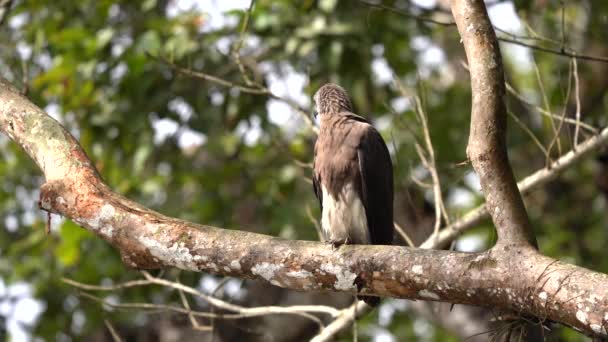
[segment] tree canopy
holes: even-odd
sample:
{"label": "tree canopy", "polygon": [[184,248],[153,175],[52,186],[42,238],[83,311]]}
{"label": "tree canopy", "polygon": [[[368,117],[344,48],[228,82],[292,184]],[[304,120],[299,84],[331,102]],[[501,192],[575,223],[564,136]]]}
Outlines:
{"label": "tree canopy", "polygon": [[[428,243],[465,252],[484,251],[498,240],[493,223],[485,213],[458,227],[459,223],[486,200],[467,154],[472,107],[469,63],[448,1],[196,1],[16,1],[0,1],[0,74],[75,136],[108,187],[130,200],[168,216],[207,225],[297,240],[319,240],[316,227],[320,214],[310,180],[315,127],[310,97],[324,82],[336,82],[348,90],[358,113],[369,118],[384,136],[392,156],[395,178],[395,221],[403,232],[396,237],[402,245]],[[156,340],[194,339],[307,340],[320,332],[314,320],[282,314],[238,319],[200,318],[200,324],[213,329],[192,329],[193,316],[158,308],[123,308],[107,304],[142,303],[177,306],[212,312],[226,310],[193,295],[174,284],[183,284],[210,296],[247,307],[321,304],[344,310],[352,301],[352,296],[328,292],[295,292],[262,282],[168,268],[143,274],[127,266],[118,250],[74,221],[39,210],[40,186],[46,182],[39,168],[9,136],[0,134],[0,223],[0,335],[37,337],[44,340],[121,339]],[[608,2],[489,1],[486,5],[499,40],[505,72],[507,124],[506,146],[516,179],[535,182],[526,189],[525,205],[539,249],[545,256],[608,274],[608,261],[604,261],[608,196],[607,98],[608,47],[602,39],[608,27]],[[362,316],[354,330],[344,328],[339,338],[348,340],[356,330],[361,340],[487,340],[490,334],[506,336],[518,322],[530,323],[529,316],[489,324],[497,312],[457,305],[452,313],[450,306],[388,298],[378,309]],[[544,337],[572,341],[586,340],[585,335],[565,326],[552,325]],[[91,284],[109,287],[146,278],[150,286],[134,286],[101,293],[81,285]],[[427,239],[437,228],[444,232],[441,242]],[[319,321],[329,325],[336,316],[332,310]],[[570,150],[576,158],[562,159]]]}

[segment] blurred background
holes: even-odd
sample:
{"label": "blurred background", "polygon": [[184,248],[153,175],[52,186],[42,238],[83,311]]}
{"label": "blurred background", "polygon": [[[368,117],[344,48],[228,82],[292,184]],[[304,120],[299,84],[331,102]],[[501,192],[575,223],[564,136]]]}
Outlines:
{"label": "blurred background", "polygon": [[[370,119],[383,135],[392,155],[395,174],[395,218],[417,246],[434,230],[436,200],[430,187],[431,179],[414,146],[424,144],[421,122],[415,112],[417,96],[428,121],[447,216],[452,222],[482,202],[478,181],[466,159],[471,93],[464,52],[446,0],[347,1],[343,0],[257,0],[252,8],[250,0],[157,0],[1,1],[0,8],[0,73],[75,135],[106,181],[116,191],[166,215],[225,228],[251,231],[292,239],[318,240],[315,224],[320,213],[310,182],[314,138],[310,96],[326,81],[339,83],[351,94],[357,113]],[[107,320],[125,341],[305,341],[317,333],[317,326],[306,319],[278,316],[214,322],[210,333],[193,330],[187,317],[166,312],[122,311],[103,307],[60,279],[64,277],[88,284],[110,285],[141,278],[141,274],[124,266],[115,249],[70,221],[53,215],[50,235],[45,235],[46,214],[37,207],[40,186],[44,181],[40,171],[6,135],[0,135],[0,341],[111,341]],[[519,180],[572,149],[575,138],[582,142],[607,125],[608,60],[570,59],[568,51],[587,56],[608,56],[608,2],[588,0],[569,2],[553,0],[488,1],[487,6],[501,41],[507,80],[513,90],[508,95],[510,159]],[[600,149],[525,198],[542,253],[602,272],[608,272],[607,241],[608,151]],[[357,323],[359,341],[486,341],[501,328],[491,325],[492,310],[389,299]],[[263,283],[167,269],[162,276],[243,306],[313,304],[348,307],[353,297],[335,293],[297,293]],[[148,286],[99,294],[112,302],[180,303],[178,295],[168,288]],[[488,219],[456,240],[453,249],[478,252],[492,246],[496,235]],[[587,338],[568,328],[556,327],[544,336],[553,341],[583,341]],[[204,301],[192,301],[194,309],[210,310]],[[347,329],[338,339],[352,340],[353,329]],[[577,116],[586,124],[575,127]]]}

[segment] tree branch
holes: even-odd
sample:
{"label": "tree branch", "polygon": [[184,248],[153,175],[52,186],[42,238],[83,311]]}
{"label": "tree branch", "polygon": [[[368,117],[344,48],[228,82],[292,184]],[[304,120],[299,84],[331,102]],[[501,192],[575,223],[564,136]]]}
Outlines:
{"label": "tree branch", "polygon": [[454,0],[452,4],[452,12],[464,45],[470,70],[472,97],[471,125],[467,150],[467,154],[480,180],[481,186],[486,199],[486,206],[497,229],[498,239],[497,244],[504,247],[515,246],[522,248],[536,245],[536,241],[508,159],[506,144],[506,129],[505,84],[503,66],[497,39],[483,1],[467,0]]}
{"label": "tree branch", "polygon": [[[608,57],[588,55],[578,52],[562,44],[563,42],[545,38],[535,37],[520,36],[508,31],[495,27],[494,29],[509,37],[502,36],[497,38],[500,42],[517,45],[541,52],[559,56],[594,62],[608,63]],[[376,4],[361,0],[360,2],[370,7],[388,11],[421,22],[448,27],[456,25],[456,23],[451,21],[443,21],[434,19],[427,14],[425,15],[414,14],[397,8],[381,4]],[[523,40],[529,40],[546,41],[552,43],[560,43],[560,48],[551,48],[539,45],[531,44]]]}
{"label": "tree branch", "polygon": [[[202,72],[181,67],[165,58],[152,56],[150,54],[150,57],[160,61],[176,72],[192,78],[198,79],[220,85],[225,87],[237,89],[245,93],[256,95],[262,95],[275,100],[282,101],[294,110],[314,133],[318,135],[318,127],[315,126],[308,112],[301,107],[297,102],[287,97],[282,97],[274,93],[264,85],[251,82],[247,82],[247,85],[243,85],[232,82],[225,79]],[[239,64],[239,68],[244,78],[248,77],[243,73],[242,64]],[[237,54],[238,58],[240,62],[240,55]]]}
{"label": "tree branch", "polygon": [[[569,151],[546,167],[540,169],[518,182],[518,187],[523,196],[530,193],[533,189],[543,185],[556,178],[564,171],[587,155],[591,152],[597,150],[602,146],[608,144],[608,128],[605,128],[598,134],[579,144],[576,150]],[[464,216],[441,230],[437,236],[431,235],[420,247],[429,249],[442,247],[448,244],[454,239],[465,231],[479,224],[489,216],[485,203],[473,209]]]}
{"label": "tree branch", "polygon": [[[362,301],[358,301],[347,308],[342,310],[339,316],[327,326],[321,330],[321,332],[311,339],[311,342],[323,342],[332,341],[334,336],[341,332],[343,330],[351,326],[355,320],[364,316],[372,309]],[[356,313],[357,318],[353,317]],[[352,309],[354,305],[356,308]]]}

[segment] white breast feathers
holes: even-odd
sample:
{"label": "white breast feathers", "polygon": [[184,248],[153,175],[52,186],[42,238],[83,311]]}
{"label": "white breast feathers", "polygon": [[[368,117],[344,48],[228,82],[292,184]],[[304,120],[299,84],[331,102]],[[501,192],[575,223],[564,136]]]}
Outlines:
{"label": "white breast feathers", "polygon": [[345,243],[352,244],[371,244],[365,209],[352,183],[347,183],[339,193],[337,198],[333,197],[324,186],[322,186],[323,204],[321,224],[326,241],[339,244]]}

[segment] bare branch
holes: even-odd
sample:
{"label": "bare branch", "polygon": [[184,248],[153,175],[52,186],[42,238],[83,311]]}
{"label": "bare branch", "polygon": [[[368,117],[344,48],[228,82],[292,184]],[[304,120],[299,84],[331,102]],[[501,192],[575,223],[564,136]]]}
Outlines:
{"label": "bare branch", "polygon": [[161,57],[149,56],[160,61],[178,73],[186,76],[202,80],[211,82],[215,84],[229,88],[233,88],[248,94],[259,95],[263,95],[270,96],[270,91],[266,88],[254,86],[238,84],[210,74],[202,72],[196,71],[179,66],[173,62],[165,58]]}
{"label": "bare branch", "polygon": [[[189,313],[188,316],[192,326],[195,330],[202,331],[212,331],[214,327],[210,326],[206,326],[200,325],[200,324],[195,316],[191,313]],[[191,309],[188,301],[183,291],[179,290],[181,291],[178,291],[180,298],[181,301],[184,308],[191,311]]]}
{"label": "bare branch", "polygon": [[[533,64],[536,78],[546,112],[551,112],[549,101],[544,87],[544,83],[540,74],[540,71],[537,64],[533,58],[534,62]],[[553,142],[557,141],[558,154],[562,154],[561,145],[558,139],[559,133],[555,124],[555,121],[553,117],[549,117],[550,125],[554,135],[552,139],[552,143],[549,144],[548,153],[546,154],[547,158],[546,163],[548,166],[551,162],[550,158],[552,150]]]}
{"label": "bare branch", "polygon": [[[608,143],[608,127],[598,134],[588,139],[580,144],[577,150],[572,150],[565,154],[548,166],[540,169],[518,182],[518,187],[523,196],[534,189],[539,187],[558,177],[563,171],[579,161],[591,152],[596,150]],[[441,230],[437,237],[433,236],[430,237],[419,247],[431,249],[436,248],[449,244],[452,240],[465,231],[477,225],[490,216],[484,203],[469,212],[464,216]]]}
{"label": "bare branch", "polygon": [[111,323],[108,319],[104,319],[104,323],[108,329],[111,335],[114,342],[120,342],[122,341],[120,337],[115,329]]}
{"label": "bare branch", "polygon": [[[437,235],[441,226],[442,216],[449,225],[449,219],[443,200],[440,181],[437,170],[436,165],[434,148],[430,136],[427,116],[422,104],[421,97],[417,94],[413,96],[413,107],[415,108],[415,112],[421,125],[426,149],[426,156],[419,144],[415,144],[416,150],[424,166],[428,171],[431,176],[433,193],[434,194],[435,214],[434,234]],[[407,98],[407,92],[401,83],[398,78],[394,77],[394,81],[403,96]]]}
{"label": "bare branch", "polygon": [[197,71],[181,67],[171,61],[164,58],[151,56],[165,64],[177,72],[186,76],[214,83],[225,87],[237,89],[247,94],[268,96],[269,98],[281,101],[285,103],[293,109],[303,120],[313,132],[318,133],[318,127],[315,126],[308,112],[302,108],[299,104],[290,98],[279,96],[272,92],[266,87],[260,84],[251,83],[250,85],[244,85],[235,83],[224,79],[220,77]]}
{"label": "bare branch", "polygon": [[264,307],[248,308],[229,303],[221,300],[213,296],[206,295],[195,289],[177,282],[173,282],[168,280],[151,276],[148,272],[142,272],[146,280],[131,281],[112,286],[100,286],[85,284],[70,279],[62,278],[64,282],[82,290],[97,291],[114,291],[120,289],[140,286],[159,285],[192,295],[199,298],[213,306],[219,309],[235,312],[250,317],[271,314],[298,314],[307,312],[327,314],[334,317],[339,315],[340,310],[328,306],[316,305],[303,305],[284,307],[268,306]]}
{"label": "bare branch", "polygon": [[482,190],[486,198],[486,205],[495,224],[498,235],[498,244],[505,246],[516,246],[523,248],[536,245],[535,238],[507,156],[506,141],[506,108],[504,103],[505,85],[501,56],[497,40],[483,1],[463,0],[454,0],[451,4],[454,17],[465,48],[471,76],[472,100],[471,126],[467,150],[467,154],[480,180]]}
{"label": "bare branch", "polygon": [[573,145],[573,149],[576,150],[578,143],[579,132],[581,120],[581,108],[580,93],[579,78],[577,61],[574,57],[572,60],[574,80],[575,80],[575,91],[576,113],[575,111],[576,123],[574,137]]}
{"label": "bare branch", "polygon": [[[362,317],[372,310],[370,307],[362,301],[358,301],[358,302],[345,309],[341,310],[341,314],[330,324],[323,329],[321,331],[318,335],[311,339],[311,342],[325,342],[333,340],[334,336],[352,325],[355,320]],[[353,317],[355,313],[356,311],[356,317]]]}
{"label": "bare branch", "polygon": [[539,148],[547,160],[548,158],[549,160],[549,154],[547,150],[544,146],[531,130],[513,113],[509,110],[507,109],[508,114],[521,128],[532,140]]}
{"label": "bare branch", "polygon": [[[575,50],[565,46],[561,46],[560,48],[550,48],[538,45],[528,43],[522,40],[537,40],[561,44],[561,41],[544,38],[536,34],[535,37],[522,37],[504,30],[494,27],[495,30],[503,33],[510,37],[496,37],[500,42],[522,46],[541,52],[569,58],[574,58],[581,60],[596,62],[608,63],[608,57],[588,55],[575,51]],[[388,11],[423,22],[445,26],[447,27],[456,25],[456,22],[436,20],[427,16],[423,16],[400,10],[394,7],[369,2],[361,0],[359,1],[368,6]],[[532,28],[526,27],[530,30]]]}
{"label": "bare branch", "polygon": [[[546,156],[546,165],[551,165],[551,158],[550,154],[553,146],[557,141],[558,146],[558,150],[560,155],[562,154],[560,139],[560,135],[565,122],[565,118],[567,113],[567,105],[570,98],[571,91],[572,85],[572,74],[573,76],[572,67],[572,63],[570,63],[569,66],[568,83],[566,95],[564,101],[565,101],[560,118],[559,125],[556,132],[547,149],[548,152]],[[580,125],[576,125],[577,127]]]}
{"label": "bare branch", "polygon": [[339,314],[339,310],[329,306],[317,305],[297,305],[286,307],[271,306],[250,308],[243,307],[223,301],[211,296],[208,296],[193,288],[182,284],[151,276],[148,272],[143,272],[147,280],[154,284],[160,285],[182,291],[198,297],[203,300],[220,309],[237,312],[247,315],[254,316],[273,314],[299,314],[305,312],[329,314],[331,316],[335,316]]}
{"label": "bare branch", "polygon": [[244,41],[246,37],[246,33],[252,10],[256,0],[251,0],[248,10],[246,11],[238,42],[237,42],[233,51],[234,58],[236,63],[243,78],[246,84],[249,86],[253,85],[254,83],[249,77],[243,64],[241,60],[240,50]]}
{"label": "bare branch", "polygon": [[[102,298],[85,292],[81,292],[80,295],[99,303],[106,307],[122,310],[137,310],[157,312],[172,312],[199,317],[219,319],[240,319],[249,318],[258,315],[240,314],[234,314],[214,313],[191,310],[172,305],[165,305],[149,303],[114,303],[107,301]],[[310,319],[316,323],[321,327],[324,327],[320,319],[312,315],[304,313],[300,313],[299,315]]]}
{"label": "bare branch", "polygon": [[416,247],[415,245],[409,236],[405,231],[398,223],[394,222],[395,231],[401,236],[409,247]]}
{"label": "bare branch", "polygon": [[537,106],[529,101],[524,96],[519,93],[508,83],[506,83],[507,91],[523,103],[536,109],[540,114],[551,117],[558,120],[558,121],[567,123],[573,125],[577,125],[585,129],[594,134],[598,133],[598,130],[594,127],[583,122],[577,122],[576,120],[569,118],[547,111],[541,107]]}
{"label": "bare branch", "polygon": [[404,11],[398,9],[394,7],[389,6],[378,3],[369,2],[362,0],[360,2],[370,7],[385,10],[422,22],[430,23],[439,25],[444,26],[453,26],[456,24],[452,21],[445,21],[437,20],[432,18],[414,14]]}
{"label": "bare branch", "polygon": [[97,285],[93,285],[81,283],[71,279],[62,277],[61,281],[65,283],[83,290],[94,291],[114,291],[127,288],[143,286],[151,285],[152,283],[148,280],[138,280],[125,282],[120,284],[112,285],[101,286]]}
{"label": "bare branch", "polygon": [[306,208],[306,213],[308,218],[315,228],[316,231],[319,238],[319,242],[324,240],[324,235],[323,235],[321,227],[317,219],[313,216],[312,211],[309,205],[307,205]]}
{"label": "bare branch", "polygon": [[547,53],[571,58],[575,58],[579,60],[583,60],[597,62],[608,63],[608,57],[587,55],[576,52],[572,49],[564,48],[563,50],[559,49],[554,49],[536,45],[524,42],[514,39],[503,37],[497,38],[502,42],[527,47],[534,50]]}

